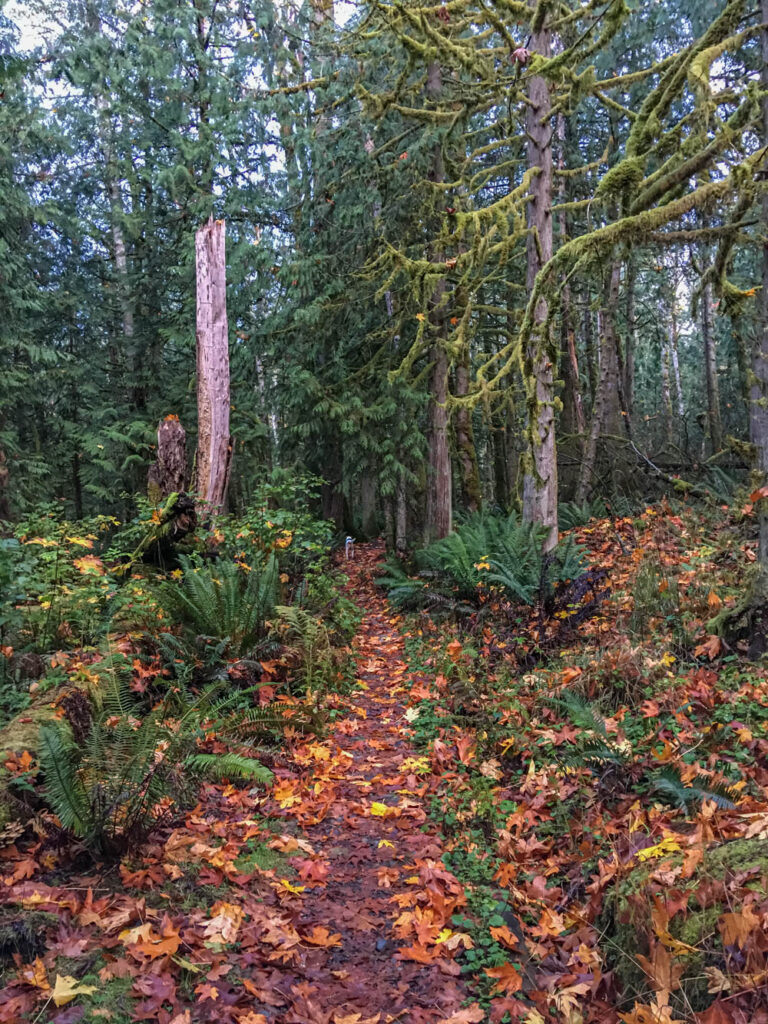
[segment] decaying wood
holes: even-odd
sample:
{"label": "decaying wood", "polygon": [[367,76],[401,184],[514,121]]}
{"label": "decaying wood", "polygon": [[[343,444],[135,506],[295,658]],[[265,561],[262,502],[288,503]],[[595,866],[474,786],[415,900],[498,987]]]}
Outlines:
{"label": "decaying wood", "polygon": [[148,494],[153,503],[158,504],[166,499],[174,492],[180,493],[186,491],[187,485],[186,433],[181,423],[176,415],[170,415],[159,422],[157,435],[158,441],[156,462],[151,465],[148,472]]}
{"label": "decaying wood", "polygon": [[230,406],[230,391],[228,329],[226,300],[225,221],[210,219],[196,234],[197,326],[196,332],[197,366],[198,436],[195,485],[199,512],[205,520],[221,511],[225,503],[230,472],[231,446],[229,422]]}

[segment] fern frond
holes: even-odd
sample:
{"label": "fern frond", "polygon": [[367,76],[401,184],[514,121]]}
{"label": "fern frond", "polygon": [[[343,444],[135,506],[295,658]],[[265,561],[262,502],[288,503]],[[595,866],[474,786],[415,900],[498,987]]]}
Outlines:
{"label": "fern frond", "polygon": [[725,809],[734,809],[738,800],[738,790],[725,784],[711,781],[705,775],[699,774],[689,784],[683,781],[679,770],[676,766],[668,765],[657,773],[653,781],[653,788],[670,802],[686,811],[705,800],[711,800],[719,807]]}
{"label": "fern frond", "polygon": [[70,729],[64,723],[54,721],[45,723],[40,727],[39,742],[39,759],[45,782],[45,792],[52,808],[64,828],[79,836],[84,836],[92,824],[88,796],[78,772],[79,752]]}
{"label": "fern frond", "polygon": [[249,779],[264,785],[270,784],[274,777],[272,772],[257,760],[236,753],[214,754],[206,754],[202,753],[190,756],[185,763],[185,768],[204,777],[218,780],[240,778]]}

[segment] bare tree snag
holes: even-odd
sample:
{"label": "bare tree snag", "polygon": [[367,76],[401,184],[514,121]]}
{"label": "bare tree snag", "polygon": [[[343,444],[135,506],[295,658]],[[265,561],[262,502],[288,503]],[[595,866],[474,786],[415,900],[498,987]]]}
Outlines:
{"label": "bare tree snag", "polygon": [[230,471],[231,447],[229,428],[230,392],[228,329],[226,300],[225,222],[211,218],[196,234],[197,325],[196,330],[197,370],[198,434],[195,487],[197,494],[198,510],[203,520],[220,513],[225,503]]}

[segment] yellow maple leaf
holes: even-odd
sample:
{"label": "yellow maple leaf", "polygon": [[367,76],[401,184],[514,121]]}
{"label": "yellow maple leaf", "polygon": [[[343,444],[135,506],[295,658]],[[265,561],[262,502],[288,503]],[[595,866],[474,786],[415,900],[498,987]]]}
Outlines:
{"label": "yellow maple leaf", "polygon": [[650,847],[645,848],[637,852],[637,858],[642,861],[654,858],[659,858],[675,852],[680,852],[681,848],[675,839],[670,836],[666,836],[658,843]]}
{"label": "yellow maple leaf", "polygon": [[57,1007],[65,1005],[73,1000],[79,995],[90,995],[97,991],[97,986],[80,984],[74,977],[57,975],[55,985],[52,994],[53,1001]]}

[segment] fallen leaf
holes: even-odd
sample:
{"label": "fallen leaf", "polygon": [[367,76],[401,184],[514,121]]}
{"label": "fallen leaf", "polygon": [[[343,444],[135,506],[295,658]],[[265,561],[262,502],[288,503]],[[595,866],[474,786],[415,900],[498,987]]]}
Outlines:
{"label": "fallen leaf", "polygon": [[70,1002],[80,995],[91,995],[98,990],[97,986],[80,984],[74,977],[57,975],[52,994],[53,1001],[57,1007],[63,1006]]}

